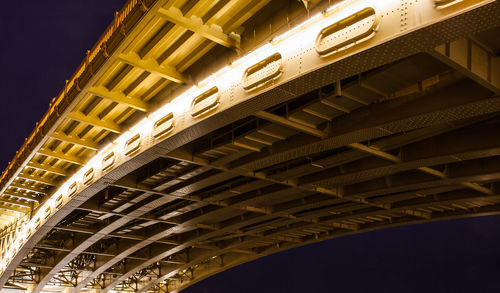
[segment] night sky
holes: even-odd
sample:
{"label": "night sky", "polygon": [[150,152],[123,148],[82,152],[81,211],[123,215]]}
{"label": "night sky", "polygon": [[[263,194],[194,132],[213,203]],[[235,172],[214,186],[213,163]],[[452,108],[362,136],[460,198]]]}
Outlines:
{"label": "night sky", "polygon": [[[205,280],[184,291],[188,293],[263,292],[432,292],[500,292],[500,216],[489,216],[409,226],[376,231],[340,238],[287,251],[242,265]],[[47,108],[50,101],[64,87],[64,81],[70,77],[84,57],[86,50],[90,49],[124,3],[124,0],[84,0],[16,1],[2,1],[0,11],[0,86],[1,90],[0,125],[2,135],[0,153],[0,168],[4,169]]]}

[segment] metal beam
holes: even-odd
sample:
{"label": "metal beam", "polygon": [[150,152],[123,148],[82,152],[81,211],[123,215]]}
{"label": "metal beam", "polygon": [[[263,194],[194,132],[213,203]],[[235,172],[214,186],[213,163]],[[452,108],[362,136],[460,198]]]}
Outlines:
{"label": "metal beam", "polygon": [[54,138],[64,142],[71,143],[75,145],[89,149],[95,151],[98,149],[98,145],[90,140],[82,139],[76,136],[70,136],[63,133],[57,132],[53,132],[49,134],[52,138]]}
{"label": "metal beam", "polygon": [[[246,241],[246,245],[256,241],[261,241],[264,239],[285,239],[280,237],[280,233],[286,233],[290,231],[312,228],[319,224],[326,225],[333,224],[331,225],[345,229],[350,229],[346,227],[337,225],[334,224],[346,219],[361,217],[366,215],[377,214],[381,212],[377,210],[375,211],[364,212],[354,215],[348,212],[345,213],[339,216],[326,217],[319,222],[312,223],[305,226],[289,226],[285,222],[284,225],[277,229],[275,227],[271,228],[268,232],[261,235],[261,237],[250,237],[244,241],[240,240],[231,244],[225,245],[218,253],[218,255],[222,254],[229,249],[233,249],[245,244],[241,243]],[[416,221],[429,220],[432,216],[428,213],[416,212],[410,209],[414,206],[411,204],[407,206],[397,207],[402,212],[420,218]],[[139,265],[134,269],[118,279],[114,281],[112,285],[108,286],[105,290],[112,289],[115,284],[124,279],[126,275],[130,275],[133,271],[137,271],[144,267],[143,265]],[[195,264],[194,260],[201,260],[205,257],[203,254],[203,257],[193,258],[190,264]],[[355,231],[357,232],[365,226],[370,226],[370,224],[366,224],[364,225],[360,225]],[[301,237],[301,241],[285,240],[283,241],[292,241],[293,243],[304,244]],[[349,233],[349,231],[341,232],[342,234]],[[387,222],[392,225],[392,220]],[[189,237],[186,241],[192,241]],[[160,256],[164,256],[163,252]],[[415,221],[413,218],[411,221]]]}
{"label": "metal beam", "polygon": [[190,18],[185,17],[180,10],[172,6],[169,9],[159,8],[158,15],[177,25],[184,27],[184,28],[202,36],[223,46],[230,48],[240,48],[240,40],[224,33],[221,28],[213,25],[208,25],[204,23],[201,18],[195,17],[193,16]]}
{"label": "metal beam", "polygon": [[[85,251],[80,254],[86,254],[91,255],[100,256],[108,258],[112,258],[118,256],[116,253],[109,253],[97,252],[89,251]],[[48,250],[55,251],[70,252],[71,250],[70,249],[51,246],[41,245],[36,245],[35,248]],[[127,256],[123,258],[125,259],[146,260],[147,260],[147,258],[134,256]],[[70,291],[68,287],[67,293],[71,292]]]}
{"label": "metal beam", "polygon": [[31,204],[27,202],[23,202],[6,198],[7,197],[2,196],[1,198],[0,196],[0,202],[3,202],[17,205],[24,206],[31,209]]}
{"label": "metal beam", "polygon": [[75,164],[80,165],[84,165],[86,161],[83,159],[75,156],[53,151],[49,149],[42,149],[44,148],[37,150],[37,153],[55,158]]}
{"label": "metal beam", "polygon": [[[352,142],[351,140],[350,142]],[[304,136],[305,136],[305,135],[304,134]]]}
{"label": "metal beam", "polygon": [[116,220],[106,224],[99,228],[98,232],[89,236],[85,236],[73,244],[70,251],[62,251],[57,256],[53,268],[49,271],[45,271],[41,276],[40,281],[31,293],[40,293],[43,289],[54,276],[77,255],[81,253],[98,241],[113,231],[131,221],[135,218],[144,214],[156,207],[168,202],[170,200],[160,197],[149,202],[140,204],[136,208],[129,212],[128,212],[126,217],[121,217]]}
{"label": "metal beam", "polygon": [[128,64],[141,69],[160,76],[164,78],[172,81],[178,83],[189,83],[189,78],[185,75],[177,71],[174,67],[166,65],[160,65],[157,60],[153,58],[143,59],[135,52],[130,52],[127,54],[120,54],[118,57],[121,61]]}
{"label": "metal beam", "polygon": [[[378,150],[362,144],[358,143],[350,144],[348,145],[355,149],[363,151],[375,156],[388,160],[396,164],[401,162],[400,158],[389,153],[384,151]],[[475,157],[472,152],[465,153],[468,157],[468,159],[476,158],[484,156],[488,156],[499,152],[494,146],[495,144],[490,143],[489,148],[485,148],[482,152],[482,154],[480,150]],[[419,167],[416,169],[428,174],[433,175],[440,178],[446,178],[445,172],[440,171],[430,167],[425,166],[423,167]],[[470,182],[465,182],[461,184],[482,193],[488,194],[492,194],[491,190],[480,185],[481,184]],[[477,143],[487,141],[484,138],[481,142],[481,137],[474,137],[473,139],[469,138],[469,139],[465,141]],[[460,157],[461,154],[449,154],[451,160],[446,162],[449,163],[456,161],[456,156]],[[435,160],[441,164],[445,161],[442,160]],[[479,146],[477,150],[481,149]],[[463,136],[457,136],[463,138]]]}
{"label": "metal beam", "polygon": [[307,126],[297,122],[292,121],[286,118],[264,111],[260,111],[253,115],[259,118],[287,127],[309,134],[323,139],[328,137],[327,133],[321,130]]}
{"label": "metal beam", "polygon": [[25,184],[21,184],[14,182],[10,184],[9,187],[14,188],[16,188],[34,192],[44,194],[48,194],[47,190],[43,189],[39,187],[31,186]]}
{"label": "metal beam", "polygon": [[360,143],[353,143],[348,145],[350,146],[348,147],[364,152],[377,157],[380,157],[393,162],[396,163],[400,162],[400,158],[384,151],[382,151],[378,149],[370,147]]}
{"label": "metal beam", "polygon": [[229,169],[223,166],[218,165],[214,164],[208,160],[194,154],[190,152],[181,149],[177,149],[166,154],[165,157],[187,162],[191,164],[207,167],[225,172],[229,172],[240,176],[262,180],[270,182],[268,183],[285,185],[291,188],[301,189],[305,191],[310,191],[320,193],[331,196],[338,196],[337,190],[318,187],[310,188],[306,186],[298,186],[296,182],[292,180],[282,180],[276,179],[269,177],[263,172],[252,172],[244,171],[237,169]]}
{"label": "metal beam", "polygon": [[4,200],[0,200],[0,205],[0,209],[4,209],[16,212],[23,214],[28,212],[31,210],[28,208],[24,208],[12,206],[6,205],[1,203]]}
{"label": "metal beam", "polygon": [[39,202],[39,201],[36,197],[28,195],[15,191],[4,191],[3,194],[4,196],[8,196],[15,197],[20,199],[24,199],[30,201]]}
{"label": "metal beam", "polygon": [[[118,216],[122,216],[120,217],[126,216],[126,214],[118,212],[113,211],[109,209],[106,209],[95,206],[94,205],[87,202],[79,206],[76,210],[81,210],[85,211],[101,213],[106,214],[109,216],[111,215]],[[167,220],[158,219],[152,216],[145,215],[143,216],[139,216],[135,218],[138,220],[142,220],[150,222],[160,223],[171,224],[178,224]]]}
{"label": "metal beam", "polygon": [[[87,234],[94,234],[99,232],[99,230],[95,229],[86,228],[69,226],[56,226],[52,229],[58,230],[72,232]],[[134,235],[130,234],[112,233],[108,233],[108,236],[113,237],[119,238],[123,239],[136,240],[140,241],[146,239],[142,236]]]}
{"label": "metal beam", "polygon": [[327,99],[328,98],[324,98],[320,100],[321,103],[335,109],[345,113],[350,113],[350,110]]}
{"label": "metal beam", "polygon": [[[141,270],[158,261],[171,255],[173,255],[181,250],[191,246],[196,243],[217,235],[226,233],[232,231],[236,231],[246,225],[247,225],[271,218],[267,215],[254,215],[248,218],[237,216],[238,220],[232,221],[224,226],[212,231],[192,236],[191,231],[180,235],[179,240],[183,243],[173,248],[169,248],[165,249],[153,247],[151,252],[151,256],[148,260],[143,262],[135,261],[127,265],[126,272],[121,276],[115,279],[104,288],[102,292],[107,292],[129,277],[134,273]],[[209,254],[213,253],[211,250]],[[190,256],[194,258],[193,255]]]}
{"label": "metal beam", "polygon": [[52,166],[47,164],[41,164],[37,162],[31,161],[26,166],[26,167],[48,172],[62,176],[66,177],[67,176],[70,174],[64,169],[57,167]]}
{"label": "metal beam", "polygon": [[104,121],[95,117],[87,116],[80,112],[71,112],[67,114],[67,117],[77,121],[92,125],[115,133],[121,133],[122,131],[121,127],[115,123],[113,122],[108,121]]}
{"label": "metal beam", "polygon": [[148,112],[149,106],[147,103],[137,98],[127,96],[120,91],[110,91],[102,85],[97,87],[92,87],[89,89],[89,93],[118,103],[123,104],[127,106],[143,112]]}
{"label": "metal beam", "polygon": [[[433,91],[419,99],[405,102],[399,99],[390,100],[375,104],[370,108],[362,109],[340,117],[335,121],[330,130],[331,136],[324,139],[319,148],[308,148],[318,141],[308,141],[302,138],[297,141],[287,141],[268,147],[265,152],[254,153],[230,163],[228,167],[233,168],[251,169],[264,168],[274,164],[282,163],[285,159],[292,160],[300,156],[309,156],[316,152],[323,151],[348,145],[350,143],[379,138],[394,133],[391,129],[398,129],[398,132],[407,131],[428,126],[457,121],[455,117],[468,118],[497,112],[500,107],[500,97],[491,97],[491,92],[474,82],[465,80],[464,81]],[[289,123],[285,118],[277,116],[283,124]]]}
{"label": "metal beam", "polygon": [[20,173],[19,173],[17,177],[20,178],[29,180],[44,184],[52,186],[57,186],[58,184],[58,183],[50,179],[39,177],[41,176],[34,176],[27,173],[22,172]]}
{"label": "metal beam", "polygon": [[500,93],[500,57],[493,54],[490,49],[485,47],[470,39],[461,39],[436,47],[435,52],[431,52],[432,55],[441,61],[457,70],[487,88],[496,93]]}
{"label": "metal beam", "polygon": [[417,189],[423,189],[468,183],[469,182],[475,182],[477,183],[486,182],[500,178],[500,168],[498,168],[500,160],[497,156],[493,157],[462,161],[455,163],[447,164],[446,175],[444,178],[433,179],[429,176],[425,174],[420,174],[415,171],[408,171],[407,176],[382,177],[371,180],[344,186],[344,198],[353,197],[360,197],[365,198],[380,195],[384,195],[399,192],[403,192]]}
{"label": "metal beam", "polygon": [[[201,213],[191,212],[192,216],[187,219],[185,214],[180,216],[183,220],[181,226],[184,226],[193,221],[197,221],[197,217],[206,217],[210,211],[205,209],[205,213]],[[245,210],[249,210],[247,204],[243,207],[238,205],[242,204],[240,200],[240,202],[236,204],[240,207],[231,206],[231,203],[223,204],[224,208],[229,209],[233,209],[233,208]],[[258,189],[259,192],[254,192],[256,197],[264,196],[268,193]],[[275,216],[282,217],[288,219],[289,217],[284,214],[279,213],[275,214],[269,214],[266,216]],[[247,218],[242,217],[241,222],[256,220],[253,217]],[[265,215],[267,213],[262,209],[256,213],[261,213]],[[216,209],[212,212],[216,213],[220,211],[220,209]],[[100,271],[92,273],[95,277]],[[208,199],[210,203],[215,204],[217,203]],[[206,225],[203,225],[202,228],[208,229]],[[217,228],[213,233],[220,232]],[[148,192],[145,189],[140,191]],[[169,232],[167,231],[162,231],[162,233]],[[160,238],[164,236],[162,236],[156,236]],[[206,235],[201,236],[206,238]],[[196,246],[195,242],[192,244]],[[183,245],[181,242],[179,245]],[[146,244],[148,243],[143,243]],[[83,282],[86,283],[88,282]],[[86,284],[81,284],[84,285]]]}
{"label": "metal beam", "polygon": [[8,217],[16,219],[20,217],[21,212],[13,211],[9,210],[5,210],[5,209],[1,211],[0,210],[0,214],[5,216],[9,216]]}
{"label": "metal beam", "polygon": [[7,226],[8,225],[11,223],[10,217],[6,216],[8,215],[2,215],[0,212],[0,223],[1,223]]}

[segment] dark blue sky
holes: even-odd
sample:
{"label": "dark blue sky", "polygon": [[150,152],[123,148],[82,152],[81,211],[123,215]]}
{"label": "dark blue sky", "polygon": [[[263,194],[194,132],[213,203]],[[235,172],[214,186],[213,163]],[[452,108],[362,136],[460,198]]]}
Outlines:
{"label": "dark blue sky", "polygon": [[0,109],[0,115],[3,139],[0,150],[0,169],[4,169],[23,143],[25,139],[48,108],[49,102],[59,93],[85,56],[86,51],[92,47],[114,17],[114,13],[123,6],[125,0],[61,0],[39,1],[31,0],[29,1],[2,1],[0,8],[0,92],[2,105]]}
{"label": "dark blue sky", "polygon": [[[270,292],[401,292],[500,292],[500,216],[491,216],[393,228],[340,238],[284,252],[242,265],[203,281],[184,291],[189,293]],[[65,0],[33,1],[3,1],[0,11],[0,84],[1,92],[0,123],[2,138],[0,153],[0,168],[3,169],[46,110],[50,101],[62,88],[65,80],[71,76],[83,58],[86,50],[90,49],[113,18],[114,12],[123,5],[124,0]]]}
{"label": "dark blue sky", "polygon": [[392,228],[343,237],[289,250],[244,264],[209,278],[185,290],[184,293],[249,293],[254,292],[265,293],[284,292],[293,293],[326,292],[500,292],[500,233],[498,232],[499,216],[491,216],[438,222]]}

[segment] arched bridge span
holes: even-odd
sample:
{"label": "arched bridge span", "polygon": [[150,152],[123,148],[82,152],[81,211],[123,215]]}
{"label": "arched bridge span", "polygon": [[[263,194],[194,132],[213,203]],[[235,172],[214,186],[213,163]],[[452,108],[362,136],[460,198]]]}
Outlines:
{"label": "arched bridge span", "polygon": [[[267,31],[256,23],[265,19],[271,24],[299,9],[274,17],[264,14],[283,7],[258,0],[251,7],[244,1],[225,2],[212,6],[207,0],[178,7],[174,1],[131,1],[70,83],[55,106],[57,116],[47,115],[48,130],[39,142],[34,134],[24,151],[2,179],[5,208],[19,206],[29,199],[39,204],[32,216],[25,216],[3,232],[0,286],[39,292],[46,289],[75,292],[94,290],[103,291],[174,292],[229,267],[295,246],[374,229],[460,217],[496,214],[500,211],[500,136],[500,66],[498,36],[500,21],[500,5],[495,1],[341,1],[334,6],[311,0],[321,12]],[[205,59],[231,58],[231,64],[222,67]],[[253,33],[239,30],[243,24],[255,26]],[[257,43],[259,33],[269,42]]]}

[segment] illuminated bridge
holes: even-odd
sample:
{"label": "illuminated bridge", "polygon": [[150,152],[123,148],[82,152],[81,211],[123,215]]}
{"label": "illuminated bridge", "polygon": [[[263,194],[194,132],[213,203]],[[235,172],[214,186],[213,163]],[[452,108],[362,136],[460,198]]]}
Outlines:
{"label": "illuminated bridge", "polygon": [[0,186],[1,243],[0,289],[54,292],[112,291],[165,292],[178,291],[204,278],[245,262],[293,247],[355,233],[387,227],[456,218],[500,213],[500,5],[497,1],[463,0],[312,1],[228,0],[211,1],[132,0],[127,3],[73,75],[1,177]]}

